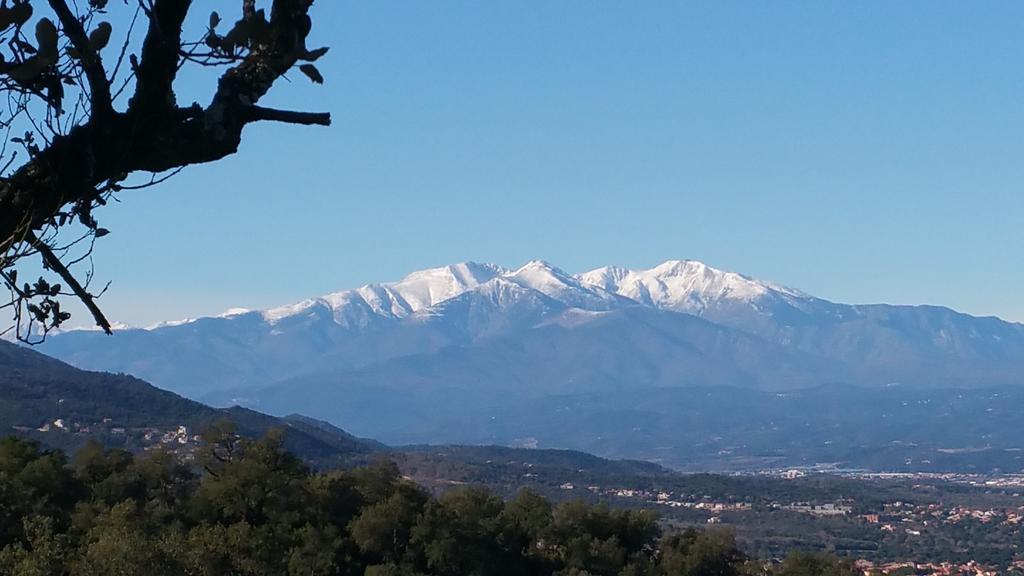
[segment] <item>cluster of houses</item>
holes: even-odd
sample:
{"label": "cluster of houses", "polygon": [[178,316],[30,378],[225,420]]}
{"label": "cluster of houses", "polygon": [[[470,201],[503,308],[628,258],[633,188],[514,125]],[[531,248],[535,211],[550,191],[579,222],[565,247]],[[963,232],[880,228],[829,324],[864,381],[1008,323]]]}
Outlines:
{"label": "cluster of houses", "polygon": [[[886,563],[875,563],[865,560],[857,560],[855,566],[866,576],[871,576],[895,574],[910,574],[928,576],[1000,576],[1007,573],[996,568],[973,561],[957,564],[947,562],[937,563],[890,562]],[[1024,561],[1016,561],[1011,565],[1009,573],[1024,573]]]}
{"label": "cluster of houses", "polygon": [[[894,502],[885,505],[882,514],[866,514],[861,517],[870,524],[881,524],[882,531],[896,531],[898,525],[912,523],[922,528],[937,523],[948,523],[953,524],[968,521],[975,521],[985,524],[996,524],[1010,526],[1021,526],[1024,521],[1024,506],[1013,508],[972,508],[960,505],[945,507],[939,504],[915,505],[903,502]],[[920,530],[913,530],[918,534],[906,533],[919,536]]]}
{"label": "cluster of houses", "polygon": [[201,441],[200,435],[189,432],[187,426],[181,425],[169,430],[150,427],[135,429],[131,429],[115,424],[111,418],[104,418],[98,422],[84,424],[63,418],[45,422],[38,427],[24,426],[12,426],[13,430],[20,433],[62,433],[83,436],[93,435],[101,432],[114,437],[122,436],[130,439],[146,450],[161,447],[174,447],[197,446]]}

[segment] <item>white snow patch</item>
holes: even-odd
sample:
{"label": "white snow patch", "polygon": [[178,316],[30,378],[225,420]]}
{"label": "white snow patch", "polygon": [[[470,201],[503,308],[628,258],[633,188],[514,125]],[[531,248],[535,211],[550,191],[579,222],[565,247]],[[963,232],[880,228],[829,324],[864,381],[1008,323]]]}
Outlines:
{"label": "white snow patch", "polygon": [[[635,270],[614,266],[608,266],[573,276],[543,260],[533,260],[512,271],[496,265],[465,262],[414,272],[396,282],[365,285],[359,288],[337,292],[260,312],[263,319],[271,325],[321,306],[330,310],[335,323],[346,327],[365,326],[374,321],[407,318],[414,315],[418,318],[436,316],[438,305],[471,291],[499,306],[511,303],[530,293],[539,293],[577,310],[592,312],[639,304],[698,315],[712,307],[734,302],[757,306],[765,297],[776,297],[792,301],[811,298],[804,293],[732,272],[722,271],[695,260],[671,260],[648,270]],[[186,324],[197,320],[192,318],[151,325],[148,330]],[[254,312],[244,308],[231,308],[217,317],[228,318]]]}
{"label": "white snow patch", "polygon": [[596,286],[648,305],[660,308],[699,314],[711,307],[724,302],[741,302],[753,305],[761,298],[772,295],[788,299],[804,299],[809,297],[799,291],[758,280],[736,273],[719,270],[695,260],[670,260],[648,270],[632,270],[616,267],[604,267],[576,276],[583,284]]}

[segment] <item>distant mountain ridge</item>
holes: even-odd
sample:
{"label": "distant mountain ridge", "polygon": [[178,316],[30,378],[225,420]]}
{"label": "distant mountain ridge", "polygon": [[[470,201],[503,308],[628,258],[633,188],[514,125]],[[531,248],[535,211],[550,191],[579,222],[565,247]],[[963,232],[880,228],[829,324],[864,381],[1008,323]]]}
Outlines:
{"label": "distant mountain ridge", "polygon": [[[210,390],[262,385],[315,372],[359,369],[401,357],[434,353],[452,346],[466,346],[489,339],[521,336],[528,330],[553,323],[583,325],[606,313],[638,307],[676,314],[673,321],[687,323],[679,314],[695,316],[729,330],[761,338],[770,354],[773,346],[806,356],[816,370],[831,362],[837,368],[822,379],[872,384],[940,378],[943,385],[971,385],[973,376],[986,381],[976,384],[1007,383],[1017,379],[1024,354],[1024,326],[990,318],[976,318],[939,307],[837,304],[792,289],[717,269],[696,261],[675,260],[644,271],[607,267],[572,276],[543,261],[532,261],[514,271],[490,264],[464,263],[416,272],[397,282],[370,285],[263,311],[233,310],[220,316],[170,322],[147,329],[121,329],[113,341],[88,331],[67,332],[53,337],[41,350],[83,368],[128,372],[180,393],[199,396]],[[984,371],[962,363],[990,363]]]}
{"label": "distant mountain ridge", "polygon": [[[82,368],[129,373],[186,396],[223,405],[239,402],[276,414],[300,412],[345,426],[356,416],[356,433],[388,441],[444,443],[451,440],[438,425],[455,412],[479,414],[557,395],[602,394],[621,399],[650,389],[712,387],[778,392],[837,385],[880,387],[896,383],[927,389],[1014,387],[1024,385],[1024,326],[990,317],[980,318],[933,306],[853,305],[831,302],[800,291],[689,260],[673,260],[644,271],[607,267],[573,275],[541,260],[511,270],[490,264],[464,263],[416,272],[397,282],[369,285],[265,311],[233,310],[223,315],[117,332],[113,338],[85,330],[52,336],[40,350]],[[420,438],[402,433],[409,429],[432,430],[433,436]],[[564,447],[553,437],[540,439],[543,446]]]}

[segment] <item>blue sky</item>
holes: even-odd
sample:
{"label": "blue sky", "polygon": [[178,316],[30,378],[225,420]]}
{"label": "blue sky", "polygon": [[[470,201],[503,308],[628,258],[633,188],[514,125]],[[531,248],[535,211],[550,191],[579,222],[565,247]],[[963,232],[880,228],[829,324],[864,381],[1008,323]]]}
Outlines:
{"label": "blue sky", "polygon": [[[969,312],[1023,320],[1024,185],[1024,4],[1017,2],[790,2],[456,1],[320,0],[314,7],[314,42],[333,48],[319,64],[328,82],[317,88],[300,76],[275,88],[269,104],[334,114],[329,129],[271,125],[248,128],[240,154],[216,164],[192,168],[160,188],[126,193],[100,219],[113,233],[100,242],[96,261],[99,277],[114,281],[102,304],[114,320],[137,324],[222,311],[231,306],[267,307],[370,282],[396,279],[413,270],[467,259],[513,266],[541,257],[574,273],[609,263],[644,268],[670,258],[689,258],[785,284],[837,301],[945,304]],[[186,78],[181,98],[205,101],[212,85]],[[200,23],[209,7],[223,3],[196,2]]]}

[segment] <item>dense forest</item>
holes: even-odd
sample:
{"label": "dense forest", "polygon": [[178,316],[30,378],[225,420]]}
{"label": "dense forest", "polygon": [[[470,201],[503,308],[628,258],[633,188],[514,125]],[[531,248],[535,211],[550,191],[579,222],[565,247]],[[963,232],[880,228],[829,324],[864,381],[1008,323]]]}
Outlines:
{"label": "dense forest", "polygon": [[848,564],[828,556],[794,554],[773,567],[745,558],[728,531],[663,532],[654,513],[644,510],[620,510],[576,501],[555,504],[526,489],[506,501],[481,487],[461,486],[435,498],[405,478],[394,464],[386,462],[346,471],[316,472],[284,449],[279,432],[254,441],[237,435],[227,423],[208,431],[202,450],[189,463],[159,449],[137,457],[126,451],[89,443],[69,459],[62,451],[45,450],[33,441],[11,437],[0,440],[0,574],[13,576],[74,575],[400,575],[605,575],[856,574]]}

